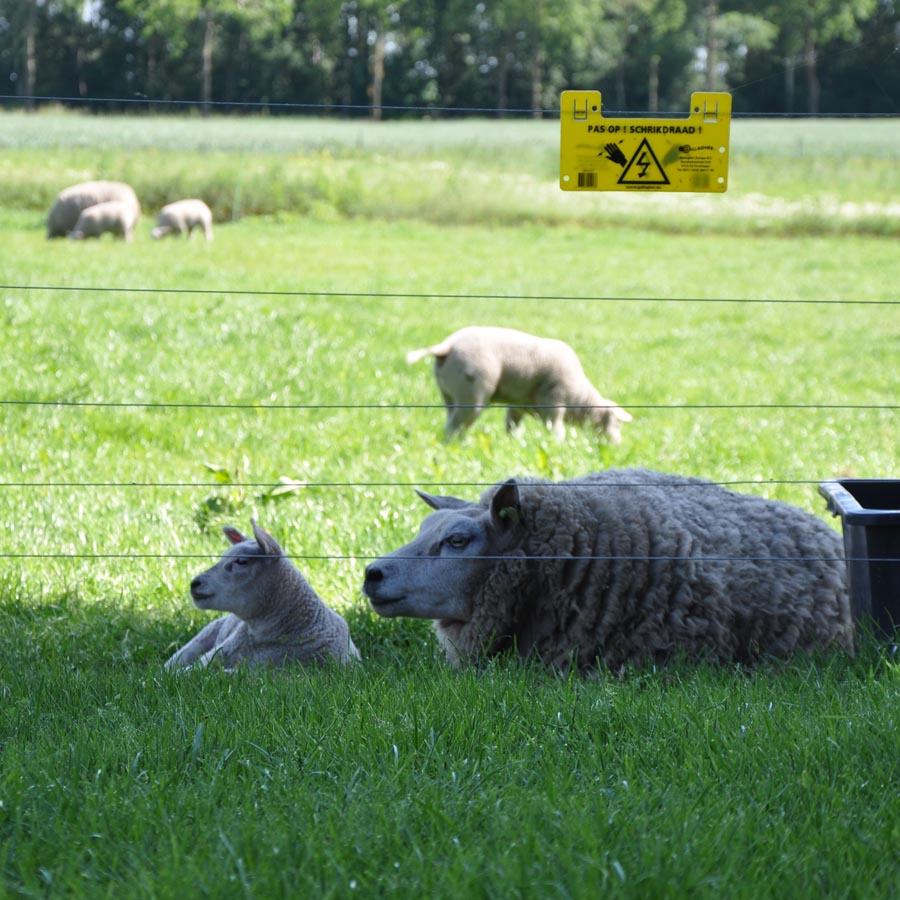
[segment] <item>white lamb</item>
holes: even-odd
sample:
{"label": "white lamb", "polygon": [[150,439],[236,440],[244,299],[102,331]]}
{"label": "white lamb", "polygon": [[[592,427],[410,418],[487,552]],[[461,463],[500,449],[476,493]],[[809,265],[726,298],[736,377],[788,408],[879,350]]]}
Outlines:
{"label": "white lamb", "polygon": [[109,201],[117,200],[132,206],[135,223],[140,216],[140,205],[134,190],[126,183],[114,181],[91,181],[70,186],[59,193],[50,210],[47,221],[47,238],[65,237],[75,228],[81,213],[84,209]]}
{"label": "white lamb", "polygon": [[154,239],[160,239],[170,234],[179,235],[186,233],[190,240],[194,228],[202,228],[207,241],[213,241],[212,218],[211,211],[205,202],[199,199],[187,199],[171,203],[163,207],[158,216],[157,225],[151,232]]}
{"label": "white lamb", "polygon": [[100,237],[107,232],[123,238],[127,242],[132,241],[137,217],[133,206],[126,202],[114,200],[100,203],[85,209],[81,212],[74,228],[68,235],[71,240],[81,240]]}
{"label": "white lamb", "polygon": [[213,567],[197,576],[191,581],[191,594],[197,608],[224,611],[228,613],[205,626],[195,637],[171,656],[165,664],[166,669],[220,665],[229,669],[241,664],[253,667],[266,665],[279,666],[291,663],[320,663],[330,659],[349,664],[361,658],[345,620],[325,604],[290,560],[273,537],[251,520],[254,538],[248,538],[229,525],[223,529],[232,546]]}
{"label": "white lamb", "polygon": [[578,422],[588,420],[614,444],[621,441],[621,424],[632,420],[632,416],[613,401],[602,397],[588,379],[574,350],[561,340],[542,338],[509,328],[472,326],[459,330],[438,344],[409,352],[406,359],[410,365],[429,355],[435,357],[435,376],[446,407],[445,436],[448,440],[473,423],[489,403],[509,404],[506,415],[507,431],[514,430],[526,412],[539,416],[561,441],[565,436],[564,420]]}

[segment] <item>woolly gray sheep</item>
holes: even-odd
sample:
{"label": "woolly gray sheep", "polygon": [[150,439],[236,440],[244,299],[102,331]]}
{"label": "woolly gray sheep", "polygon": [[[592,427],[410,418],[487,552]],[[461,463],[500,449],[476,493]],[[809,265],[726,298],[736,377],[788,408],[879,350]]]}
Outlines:
{"label": "woolly gray sheep", "polygon": [[815,516],[782,502],[735,493],[703,480],[634,469],[606,471],[559,483],[515,478],[486,490],[479,503],[418,493],[433,508],[413,542],[373,562],[366,570],[364,592],[379,615],[434,618],[437,635],[451,663],[468,662],[512,648],[522,657],[535,656],[553,668],[602,666],[618,672],[628,664],[660,662],[677,653],[718,661],[749,662],[762,655],[780,656],[834,646],[853,653],[854,639],[840,536]]}
{"label": "woolly gray sheep", "polygon": [[512,404],[506,413],[506,427],[509,432],[517,426],[526,412],[539,416],[560,440],[565,438],[564,419],[575,422],[588,420],[614,444],[621,441],[621,424],[632,420],[632,416],[613,401],[603,398],[588,379],[574,350],[563,341],[538,337],[508,328],[472,326],[459,330],[438,344],[409,352],[406,358],[410,365],[429,355],[435,357],[435,376],[447,409],[445,436],[448,440],[470,425],[489,403]]}
{"label": "woolly gray sheep", "polygon": [[195,637],[171,656],[164,666],[169,669],[216,664],[229,669],[241,664],[252,666],[270,665],[277,666],[293,662],[316,663],[331,659],[346,663],[361,659],[345,620],[324,603],[284,553],[275,539],[252,520],[254,539],[249,539],[230,526],[223,529],[232,545],[216,565],[191,580],[191,594],[197,608],[221,610],[228,613],[205,626]]}
{"label": "woolly gray sheep", "polygon": [[133,239],[136,216],[134,208],[130,203],[116,200],[112,200],[93,205],[83,210],[79,216],[74,228],[68,235],[71,240],[82,240],[92,238],[100,238],[105,232],[122,237],[127,243]]}
{"label": "woolly gray sheep", "polygon": [[135,223],[140,216],[140,205],[134,190],[128,185],[122,182],[110,181],[90,181],[70,186],[59,193],[48,215],[47,224],[47,238],[65,237],[75,228],[81,212],[88,207],[111,200],[118,200],[133,206]]}
{"label": "woolly gray sheep", "polygon": [[188,199],[174,202],[163,207],[158,216],[157,225],[151,232],[153,238],[159,239],[171,234],[178,235],[186,233],[190,240],[194,228],[201,228],[207,241],[213,240],[212,219],[212,214],[206,203],[199,199]]}

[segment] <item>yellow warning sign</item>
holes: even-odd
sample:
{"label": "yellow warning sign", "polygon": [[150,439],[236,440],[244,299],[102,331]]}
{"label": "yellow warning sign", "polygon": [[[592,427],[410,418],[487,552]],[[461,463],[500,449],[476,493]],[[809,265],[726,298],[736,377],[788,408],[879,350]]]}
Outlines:
{"label": "yellow warning sign", "polygon": [[723,92],[698,92],[691,95],[691,110],[686,116],[607,118],[602,115],[601,94],[596,91],[564,91],[561,97],[560,185],[563,190],[723,192],[727,189],[731,108],[731,95]]}

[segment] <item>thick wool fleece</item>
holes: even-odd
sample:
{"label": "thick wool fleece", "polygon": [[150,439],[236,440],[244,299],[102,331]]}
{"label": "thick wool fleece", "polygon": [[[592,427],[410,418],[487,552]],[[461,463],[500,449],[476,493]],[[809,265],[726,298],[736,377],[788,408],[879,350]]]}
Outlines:
{"label": "thick wool fleece", "polygon": [[[436,622],[437,633],[451,660],[464,660],[514,645],[521,655],[535,654],[554,667],[603,665],[615,669],[627,664],[663,660],[676,651],[720,661],[749,661],[761,655],[780,656],[834,646],[853,653],[854,639],[840,536],[821,520],[789,504],[734,492],[701,480],[637,469],[602,472],[562,483],[519,481],[521,523],[513,544],[490,566],[475,589],[469,622]],[[483,494],[479,505],[489,510],[497,485]]]}

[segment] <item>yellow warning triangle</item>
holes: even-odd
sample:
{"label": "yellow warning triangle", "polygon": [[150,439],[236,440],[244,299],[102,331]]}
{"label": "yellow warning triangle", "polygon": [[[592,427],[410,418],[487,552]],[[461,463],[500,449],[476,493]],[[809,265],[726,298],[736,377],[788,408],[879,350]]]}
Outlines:
{"label": "yellow warning triangle", "polygon": [[618,180],[618,184],[635,185],[668,185],[670,182],[647,139],[644,138],[628,163]]}

